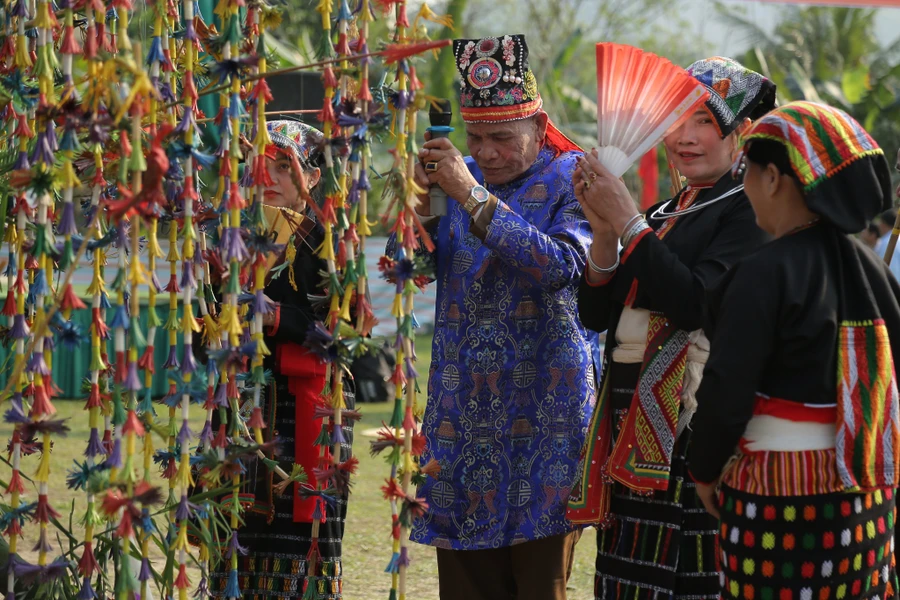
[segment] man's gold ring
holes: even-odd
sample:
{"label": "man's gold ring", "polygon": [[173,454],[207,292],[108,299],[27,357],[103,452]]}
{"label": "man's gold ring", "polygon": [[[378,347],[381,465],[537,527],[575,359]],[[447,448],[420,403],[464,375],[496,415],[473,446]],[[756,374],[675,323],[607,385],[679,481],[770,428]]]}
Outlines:
{"label": "man's gold ring", "polygon": [[438,162],[432,161],[428,161],[430,162],[426,162],[424,167],[426,172],[436,172],[438,169]]}

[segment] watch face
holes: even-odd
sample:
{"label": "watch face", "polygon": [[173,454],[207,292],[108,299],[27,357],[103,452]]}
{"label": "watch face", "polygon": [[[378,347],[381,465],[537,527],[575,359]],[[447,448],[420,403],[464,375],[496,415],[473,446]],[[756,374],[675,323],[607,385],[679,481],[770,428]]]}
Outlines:
{"label": "watch face", "polygon": [[478,203],[483,203],[487,201],[489,197],[489,192],[483,186],[477,185],[472,188],[471,195]]}

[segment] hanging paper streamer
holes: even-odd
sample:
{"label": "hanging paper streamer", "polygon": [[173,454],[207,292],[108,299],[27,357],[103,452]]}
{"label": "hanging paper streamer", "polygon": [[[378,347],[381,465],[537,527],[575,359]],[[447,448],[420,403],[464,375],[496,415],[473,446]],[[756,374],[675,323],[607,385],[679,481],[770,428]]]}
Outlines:
{"label": "hanging paper streamer", "polygon": [[385,571],[392,575],[391,600],[406,598],[407,572],[410,562],[408,545],[409,529],[414,519],[423,516],[429,507],[424,499],[416,497],[413,483],[426,474],[418,460],[425,448],[424,439],[418,432],[418,420],[422,410],[417,403],[418,392],[414,330],[414,295],[430,274],[423,272],[421,263],[414,258],[419,247],[432,251],[434,247],[414,210],[418,194],[424,193],[413,180],[416,157],[417,112],[426,107],[427,102],[421,91],[424,87],[418,79],[411,58],[424,49],[439,45],[424,38],[426,30],[422,22],[428,20],[447,26],[451,25],[449,18],[436,16],[426,4],[422,4],[412,26],[408,20],[406,0],[397,0],[384,6],[394,8],[396,21],[395,44],[390,47],[385,62],[396,63],[397,88],[390,100],[397,142],[394,153],[395,161],[384,193],[391,199],[384,221],[394,220],[391,228],[394,256],[384,256],[380,263],[383,275],[396,285],[391,313],[397,320],[397,332],[394,342],[397,358],[392,380],[396,390],[392,418],[377,442],[372,442],[372,453],[391,449],[386,458],[391,467],[390,474],[382,490],[391,507],[392,554]]}
{"label": "hanging paper streamer", "polygon": [[[221,31],[203,21],[194,0],[158,0],[139,7],[130,0],[10,0],[0,46],[3,138],[0,142],[0,179],[11,192],[0,200],[6,289],[3,311],[12,366],[1,400],[8,403],[3,416],[11,428],[8,484],[0,525],[9,543],[8,600],[40,580],[56,582],[71,598],[209,597],[211,569],[226,565],[225,598],[241,599],[238,563],[245,465],[253,458],[272,470],[276,492],[294,484],[317,505],[303,598],[339,594],[339,564],[324,560],[318,550],[318,524],[348,490],[358,461],[349,453],[347,419],[360,416],[346,405],[350,363],[379,343],[369,337],[375,324],[365,264],[367,238],[372,232],[373,140],[396,135],[396,162],[389,176],[390,215],[403,255],[391,258],[398,283],[398,408],[391,428],[392,485],[389,489],[395,524],[394,596],[404,597],[407,554],[402,529],[426,508],[412,493],[422,441],[415,433],[416,399],[412,322],[414,283],[404,270],[423,234],[413,213],[416,112],[425,106],[412,58],[449,42],[428,42],[423,25],[407,22],[405,2],[378,0],[397,20],[391,44],[370,42],[374,0],[320,0],[319,62],[294,69],[320,70],[326,90],[319,117],[326,140],[321,183],[325,200],[321,206],[301,190],[326,235],[317,252],[326,264],[327,317],[309,332],[307,346],[328,362],[328,375],[315,416],[322,422],[317,466],[308,474],[296,464],[289,474],[277,466],[262,409],[268,380],[263,322],[269,253],[274,249],[263,209],[268,139],[265,108],[272,98],[266,77],[277,71],[265,44],[280,24],[278,11],[264,4],[219,0],[215,11]],[[69,433],[69,425],[58,418],[53,370],[54,351],[90,353],[84,376],[86,440],[64,476],[66,456],[53,456],[54,443]],[[74,550],[58,545],[55,528],[65,526],[49,483],[60,478],[85,498],[84,533]],[[396,90],[371,86],[370,77],[379,60],[398,73]],[[219,114],[203,116],[197,99],[217,92]],[[23,535],[35,540],[36,565],[21,558]],[[203,148],[200,124],[218,133],[218,147]],[[73,284],[78,268],[90,274],[86,288]],[[160,400],[153,395],[161,377],[169,390]],[[423,5],[420,18],[440,21]],[[167,295],[168,306],[156,307],[158,295]],[[167,358],[156,361],[157,345]]]}

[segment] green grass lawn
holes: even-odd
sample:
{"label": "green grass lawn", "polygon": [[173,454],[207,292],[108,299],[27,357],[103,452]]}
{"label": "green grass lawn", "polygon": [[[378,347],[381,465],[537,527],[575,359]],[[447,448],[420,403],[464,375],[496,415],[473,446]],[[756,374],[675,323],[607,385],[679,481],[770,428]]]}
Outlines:
{"label": "green grass lawn", "polygon": [[[387,600],[391,577],[383,571],[391,556],[390,528],[391,520],[389,504],[383,499],[380,489],[390,470],[382,457],[370,457],[369,442],[373,438],[362,435],[364,431],[377,428],[390,417],[391,403],[359,405],[364,417],[356,427],[355,452],[360,461],[360,467],[353,486],[344,541],[345,597],[349,600]],[[54,437],[50,495],[53,506],[63,514],[62,522],[67,523],[70,510],[74,507],[75,535],[80,540],[83,532],[77,523],[85,508],[84,494],[66,489],[65,478],[74,458],[81,461],[89,430],[81,401],[60,401],[55,402],[61,418],[68,418],[71,431],[67,438]],[[407,599],[412,600],[434,600],[438,599],[437,568],[434,549],[410,543],[411,565],[408,578]],[[592,598],[595,544],[595,530],[587,530],[578,546],[574,571],[569,587],[569,597],[575,600]],[[417,344],[420,385],[424,390],[431,354],[429,338],[423,336]],[[25,541],[19,546],[27,560],[35,560],[34,554],[28,551],[36,541],[36,528],[26,524]],[[31,477],[37,467],[37,456],[23,459],[22,472]],[[197,408],[192,426],[198,432],[202,425],[203,412]],[[7,440],[11,433],[8,425],[0,424],[0,434]],[[7,480],[9,471],[7,466],[0,473],[0,479]],[[35,500],[37,494],[29,490],[28,498]],[[191,580],[196,583],[197,575],[195,570]]]}

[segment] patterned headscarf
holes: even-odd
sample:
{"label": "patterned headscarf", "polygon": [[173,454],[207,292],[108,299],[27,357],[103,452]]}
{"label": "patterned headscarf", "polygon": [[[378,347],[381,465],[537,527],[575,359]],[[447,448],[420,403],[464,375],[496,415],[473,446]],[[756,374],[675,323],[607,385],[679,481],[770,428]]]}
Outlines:
{"label": "patterned headscarf", "polygon": [[266,123],[271,142],[266,151],[266,155],[272,158],[276,157],[278,151],[292,152],[296,155],[302,167],[308,169],[316,166],[316,160],[320,152],[319,141],[323,140],[323,134],[318,130],[302,122],[289,120],[273,120]]}
{"label": "patterned headscarf", "polygon": [[775,106],[776,94],[776,85],[763,76],[743,66],[730,58],[714,57],[695,62],[686,70],[709,90],[710,96],[706,103],[715,120],[720,135],[723,139],[736,129],[746,118],[755,120],[772,110]]}
{"label": "patterned headscarf", "polygon": [[883,152],[874,140],[857,121],[843,111],[826,105],[809,102],[792,102],[771,112],[750,127],[741,140],[745,148],[755,140],[769,140],[785,145],[792,170],[802,186],[808,208],[845,232],[855,233],[862,230],[871,219],[892,206],[892,194],[889,167]]}

